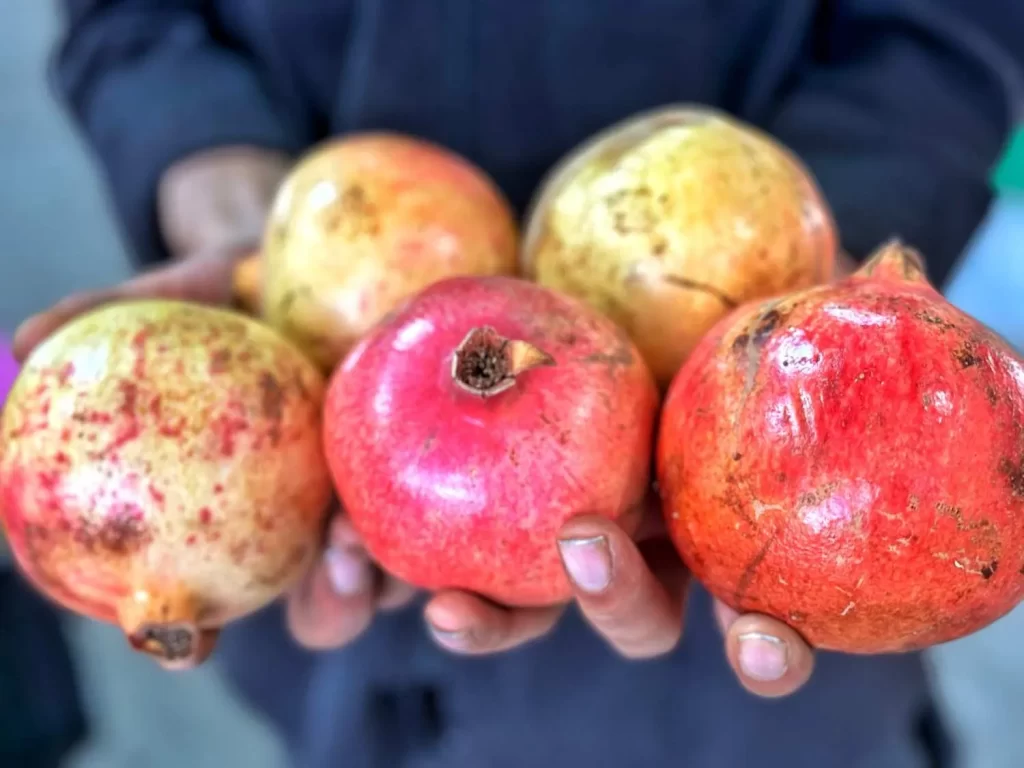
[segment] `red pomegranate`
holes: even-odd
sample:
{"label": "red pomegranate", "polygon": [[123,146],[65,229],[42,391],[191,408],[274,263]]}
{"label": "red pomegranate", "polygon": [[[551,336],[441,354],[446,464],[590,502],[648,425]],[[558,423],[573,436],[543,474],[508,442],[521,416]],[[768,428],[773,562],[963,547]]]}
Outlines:
{"label": "red pomegranate", "polygon": [[920,649],[977,631],[1011,610],[1024,596],[1024,366],[1004,341],[947,302],[927,283],[918,255],[895,241],[882,247],[857,273],[842,282],[743,307],[724,320],[705,338],[673,383],[664,407],[658,450],[658,472],[668,527],[686,563],[712,593],[737,610],[763,612],[785,620],[819,648],[856,653],[877,653]]}
{"label": "red pomegranate", "polygon": [[325,450],[342,502],[373,556],[390,572],[424,589],[463,588],[507,604],[524,606],[553,604],[569,598],[570,588],[557,554],[556,533],[569,517],[586,511],[615,519],[642,501],[648,485],[658,396],[652,376],[624,332],[583,304],[527,282],[507,277],[464,277],[444,280],[423,291],[365,337],[351,352],[330,382],[325,413]]}
{"label": "red pomegranate", "polygon": [[134,647],[170,662],[192,662],[208,651],[210,631],[273,600],[298,577],[315,552],[332,489],[319,438],[324,381],[311,362],[275,332],[233,312],[168,301],[144,301],[109,306],[72,321],[32,352],[12,390],[0,422],[0,516],[18,564],[41,591],[70,610],[120,625]]}

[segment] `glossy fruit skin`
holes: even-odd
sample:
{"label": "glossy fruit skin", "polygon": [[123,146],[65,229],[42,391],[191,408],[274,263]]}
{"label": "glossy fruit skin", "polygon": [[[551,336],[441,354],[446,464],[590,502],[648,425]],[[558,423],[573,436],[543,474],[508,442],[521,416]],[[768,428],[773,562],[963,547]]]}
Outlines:
{"label": "glossy fruit skin", "polygon": [[788,150],[760,131],[714,110],[695,106],[674,106],[640,114],[621,122],[578,147],[548,176],[528,218],[521,256],[524,274],[549,287],[583,299],[627,329],[661,385],[665,388],[701,337],[724,315],[744,302],[823,282],[831,278],[838,244],[831,212],[810,173]]}
{"label": "glossy fruit skin", "polygon": [[1024,365],[1001,339],[945,301],[918,272],[908,251],[892,242],[855,275],[836,284],[741,308],[712,330],[673,383],[664,407],[658,451],[658,472],[668,527],[686,563],[713,594],[738,610],[768,613],[789,623],[817,647],[853,653],[880,653],[919,649],[973,633],[1011,610],[1024,597]]}
{"label": "glossy fruit skin", "polygon": [[[570,597],[570,588],[557,552],[556,533],[568,518],[585,512],[617,519],[642,501],[649,484],[658,396],[651,375],[626,335],[607,319],[578,302],[519,279],[494,278],[452,278],[428,288],[370,334],[351,352],[330,382],[325,412],[325,450],[341,500],[373,556],[390,572],[424,589],[459,588],[473,591],[502,603],[521,606],[553,605]],[[486,398],[461,390],[452,379],[451,356],[470,330],[488,325],[506,338],[527,341],[549,354],[555,362],[520,373],[511,388]]]}
{"label": "glossy fruit skin", "polygon": [[330,480],[320,448],[320,411],[325,384],[321,375],[297,349],[269,329],[233,312],[169,301],[141,301],[107,306],[74,320],[41,344],[28,358],[10,394],[0,422],[0,516],[18,563],[37,588],[67,609],[121,626],[130,637],[142,624],[169,620],[211,629],[264,606],[289,586],[316,552],[323,518],[331,496]]}
{"label": "glossy fruit skin", "polygon": [[269,323],[294,341],[326,371],[330,371],[358,339],[399,302],[439,279],[456,275],[514,274],[519,235],[511,209],[492,181],[480,170],[455,153],[419,139],[391,133],[361,133],[326,142],[306,155],[283,182],[272,208],[263,242],[263,312]]}

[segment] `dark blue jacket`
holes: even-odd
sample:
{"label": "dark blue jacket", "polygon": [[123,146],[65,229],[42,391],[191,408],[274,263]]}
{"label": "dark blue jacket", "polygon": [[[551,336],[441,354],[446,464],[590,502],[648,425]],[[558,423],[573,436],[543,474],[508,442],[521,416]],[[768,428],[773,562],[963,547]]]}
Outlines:
{"label": "dark blue jacket", "polygon": [[[1021,67],[1024,5],[1005,0],[313,0],[67,0],[71,28],[54,66],[57,84],[98,154],[132,249],[144,263],[166,256],[153,216],[155,183],[170,162],[213,145],[248,143],[298,152],[328,135],[363,129],[395,129],[431,138],[466,155],[491,173],[521,211],[546,170],[577,142],[630,113],[671,102],[702,102],[723,108],[779,136],[809,163],[835,210],[846,248],[857,257],[896,233],[927,253],[933,278],[944,279],[990,201],[986,180],[1024,101]],[[922,744],[930,705],[918,656],[858,659],[825,655],[809,688],[784,701],[760,702],[740,691],[727,670],[703,593],[697,593],[684,646],[665,660],[631,664],[615,659],[572,613],[549,639],[510,654],[486,659],[452,659],[427,641],[415,610],[382,618],[358,643],[338,653],[315,656],[299,652],[285,637],[275,608],[229,630],[219,657],[248,696],[284,728],[301,766],[381,766],[654,768],[659,767],[908,768],[927,765]]]}

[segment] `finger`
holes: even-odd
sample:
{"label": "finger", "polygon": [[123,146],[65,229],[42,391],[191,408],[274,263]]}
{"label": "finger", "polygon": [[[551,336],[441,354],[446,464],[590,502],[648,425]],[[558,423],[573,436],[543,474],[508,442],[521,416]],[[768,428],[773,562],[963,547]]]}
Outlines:
{"label": "finger", "polygon": [[390,575],[382,574],[381,583],[378,590],[377,603],[378,609],[384,611],[392,611],[408,605],[416,595],[417,591],[413,586]]}
{"label": "finger", "polygon": [[[413,586],[377,568],[375,592],[377,599],[377,608],[383,610],[393,610],[406,606],[418,592]],[[341,550],[363,550],[363,540],[347,516],[342,512],[333,517],[330,523],[329,536],[332,545]]]}
{"label": "finger", "polygon": [[729,627],[741,616],[738,612],[719,600],[713,600],[713,612],[718,626],[724,637],[728,633]]}
{"label": "finger", "polygon": [[217,254],[206,256],[198,256],[146,273],[115,287],[75,294],[59,302],[49,309],[29,318],[16,330],[12,348],[19,363],[43,340],[73,318],[109,302],[138,298],[161,298],[219,305],[230,302],[232,295],[233,259],[227,255]]}
{"label": "finger", "polygon": [[540,637],[550,631],[563,611],[563,607],[511,609],[499,606],[480,597],[462,591],[445,591],[434,596],[425,608],[425,618],[435,640],[446,649],[460,653],[475,655],[505,651]]}
{"label": "finger", "polygon": [[304,647],[317,650],[337,648],[353,640],[369,626],[375,611],[375,568],[364,552],[339,550],[328,546],[317,565],[308,573],[288,597],[286,614],[288,627],[295,640]]}
{"label": "finger", "polygon": [[596,516],[584,516],[572,520],[560,531],[558,546],[567,573],[575,588],[578,603],[587,620],[619,652],[629,658],[646,658],[666,653],[676,645],[681,635],[687,572],[667,540],[648,541],[641,550],[615,522]]}
{"label": "finger", "polygon": [[[762,697],[773,698],[789,695],[804,685],[810,678],[814,665],[814,652],[797,632],[782,622],[760,614],[747,614],[739,616],[729,623],[725,637],[726,652],[730,664],[743,686],[750,692]],[[728,619],[728,613],[723,613],[723,619]]]}

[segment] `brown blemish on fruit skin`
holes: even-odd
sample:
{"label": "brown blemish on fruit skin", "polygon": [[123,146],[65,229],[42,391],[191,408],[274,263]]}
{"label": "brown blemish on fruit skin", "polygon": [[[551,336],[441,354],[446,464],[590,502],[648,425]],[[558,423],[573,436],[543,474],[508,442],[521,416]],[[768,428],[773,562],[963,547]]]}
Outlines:
{"label": "brown blemish on fruit skin", "polygon": [[1017,463],[1005,457],[1000,460],[999,468],[999,472],[1006,477],[1013,495],[1019,498],[1024,498],[1024,457]]}
{"label": "brown blemish on fruit skin", "polygon": [[952,353],[953,357],[963,370],[982,363],[983,359],[975,353],[974,347],[969,341],[965,341],[963,344],[955,348]]}
{"label": "brown blemish on fruit skin", "polygon": [[676,275],[666,274],[660,278],[665,283],[686,290],[691,290],[705,293],[714,297],[721,302],[723,306],[729,309],[735,308],[740,304],[737,300],[729,296],[723,291],[715,286],[692,279]]}
{"label": "brown blemish on fruit skin", "polygon": [[[228,312],[174,302],[144,301],[109,306],[73,321],[45,342],[28,359],[0,417],[0,510],[15,556],[33,583],[65,607],[107,621],[116,621],[112,607],[120,595],[137,587],[136,576],[156,585],[185,574],[211,608],[207,618],[214,626],[264,605],[298,575],[292,560],[294,550],[313,548],[332,492],[319,440],[323,378],[298,351],[267,328]],[[273,530],[259,524],[262,509],[276,514]],[[243,558],[234,558],[239,540],[251,545]],[[268,386],[267,374],[288,385]],[[216,509],[200,510],[216,498]]]}
{"label": "brown blemish on fruit skin", "polygon": [[98,526],[93,526],[87,521],[80,521],[80,527],[72,532],[72,537],[84,547],[91,550],[95,547],[100,547],[114,554],[125,555],[139,550],[152,540],[152,535],[148,528],[141,509],[130,504],[112,508]]}

